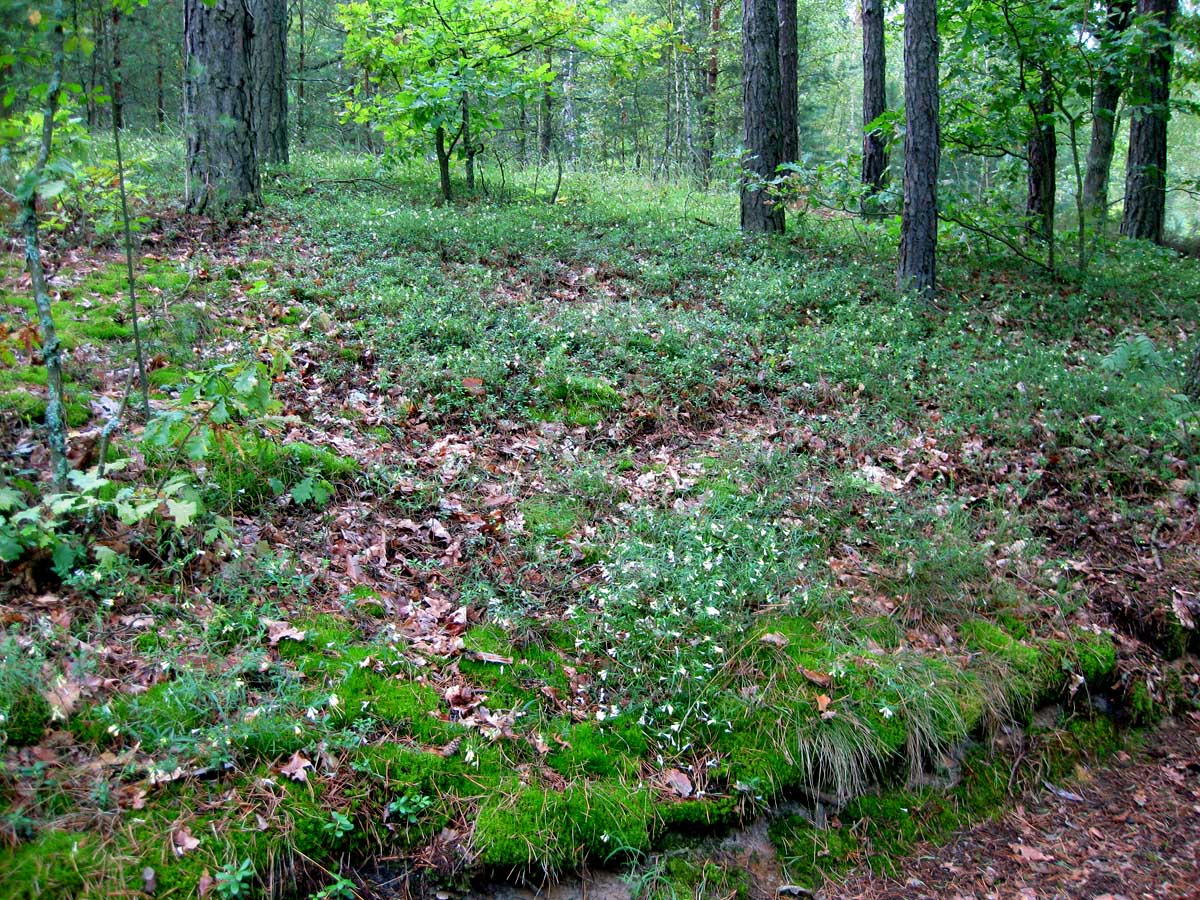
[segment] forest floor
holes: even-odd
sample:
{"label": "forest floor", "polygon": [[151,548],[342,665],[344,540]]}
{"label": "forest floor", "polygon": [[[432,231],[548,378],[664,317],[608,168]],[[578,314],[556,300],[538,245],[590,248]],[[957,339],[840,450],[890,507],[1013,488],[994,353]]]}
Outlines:
{"label": "forest floor", "polygon": [[39,505],[48,460],[34,425],[45,407],[25,277],[15,253],[0,272],[0,427],[3,433],[0,708],[6,741],[0,779],[0,880],[14,897],[459,895],[482,878],[546,880],[586,865],[627,870],[623,883],[637,898],[725,898],[754,889],[754,866],[709,861],[706,848],[753,824],[797,890],[812,890],[861,868],[892,875],[913,852],[1001,814],[1015,796],[1132,750],[1128,731],[1195,708],[1198,552],[1196,410],[1176,387],[1200,310],[1200,265],[1150,248],[1102,253],[1088,273],[1054,277],[951,244],[938,302],[918,305],[893,294],[888,224],[798,216],[786,241],[744,242],[730,197],[629,179],[574,175],[551,206],[522,180],[500,197],[431,208],[427,183],[353,157],[313,157],[267,179],[268,211],[232,231],[181,219],[163,202],[147,203],[140,253],[141,325],[152,386],[147,421],[133,392],[101,470],[101,432],[128,392],[133,328],[116,249],[60,235],[49,242],[77,472],[67,490]]}
{"label": "forest floor", "polygon": [[999,819],[981,824],[940,845],[921,845],[891,879],[859,872],[825,891],[829,900],[987,900],[992,898],[1098,900],[1186,900],[1200,896],[1200,715],[1194,712],[1151,733],[1142,752],[1120,753],[1106,766],[1078,771],[1070,790],[1045,782]]}

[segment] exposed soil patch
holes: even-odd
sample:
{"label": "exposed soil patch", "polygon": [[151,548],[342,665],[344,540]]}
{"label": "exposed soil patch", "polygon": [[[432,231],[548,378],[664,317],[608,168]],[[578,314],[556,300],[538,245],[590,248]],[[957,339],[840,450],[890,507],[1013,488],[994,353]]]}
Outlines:
{"label": "exposed soil patch", "polygon": [[824,890],[827,900],[983,900],[992,898],[1105,900],[1200,897],[1200,715],[1194,712],[1166,724],[1149,739],[1147,749],[1132,756],[1123,753],[1107,768],[1079,771],[1078,781],[1067,789],[1050,785],[1018,804],[1002,819],[969,829],[944,846],[920,845],[895,879],[885,879],[862,872]]}

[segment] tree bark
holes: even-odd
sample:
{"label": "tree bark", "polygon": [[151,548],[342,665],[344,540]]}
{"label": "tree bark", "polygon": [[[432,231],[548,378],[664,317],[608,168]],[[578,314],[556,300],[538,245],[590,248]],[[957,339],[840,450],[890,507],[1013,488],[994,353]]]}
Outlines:
{"label": "tree bark", "polygon": [[305,144],[307,138],[305,117],[306,107],[306,41],[305,0],[298,0],[298,49],[299,53],[298,64],[297,93],[297,141],[302,148]]}
{"label": "tree bark", "polygon": [[799,157],[798,124],[798,47],[797,0],[777,0],[780,83],[781,131],[781,162],[795,162]]}
{"label": "tree bark", "polygon": [[937,13],[937,0],[906,0],[904,26],[904,54],[906,123],[902,219],[897,276],[898,290],[927,294],[934,290],[936,269],[937,219],[937,182],[940,158]]}
{"label": "tree bark", "polygon": [[1054,122],[1054,110],[1052,77],[1048,69],[1042,68],[1040,75],[1040,90],[1037,102],[1031,110],[1033,117],[1027,148],[1028,161],[1026,214],[1029,232],[1035,237],[1050,242],[1053,237],[1056,188],[1057,138]]}
{"label": "tree bark", "polygon": [[156,123],[158,131],[163,131],[165,127],[166,114],[165,105],[164,78],[164,63],[162,43],[160,39],[156,44],[156,65],[155,88]]}
{"label": "tree bark", "polygon": [[716,140],[717,95],[719,72],[719,40],[723,0],[710,0],[711,8],[709,16],[709,44],[702,82],[701,113],[701,133],[698,154],[698,169],[702,183],[708,184],[711,178]]}
{"label": "tree bark", "polygon": [[287,57],[287,0],[250,0],[253,17],[252,73],[254,124],[257,153],[260,163],[287,164],[289,156],[288,138]]}
{"label": "tree bark", "polygon": [[862,0],[863,53],[863,113],[864,127],[862,173],[862,182],[873,193],[885,187],[886,171],[888,162],[885,137],[879,129],[870,127],[872,122],[886,112],[886,68],[883,0]]}
{"label": "tree bark", "polygon": [[1092,110],[1093,115],[1091,137],[1087,156],[1083,195],[1085,214],[1092,222],[1103,223],[1107,213],[1110,170],[1115,147],[1116,113],[1122,91],[1123,81],[1116,44],[1129,25],[1133,6],[1132,0],[1109,0],[1104,28],[1100,36],[1102,60],[1094,91]]}
{"label": "tree bark", "polygon": [[25,256],[38,316],[42,358],[47,372],[47,405],[45,417],[53,482],[59,489],[65,485],[67,473],[66,436],[61,349],[52,314],[52,302],[45,277],[40,250],[37,191],[48,163],[52,147],[56,113],[62,88],[65,59],[64,46],[63,1],[57,0],[52,12],[51,51],[53,68],[45,96],[40,147],[32,170],[28,194],[22,198],[21,224],[25,245]]}
{"label": "tree bark", "polygon": [[[543,87],[540,104],[538,126],[539,157],[542,164],[548,163],[550,158],[552,135],[552,103],[551,82],[547,82]],[[545,52],[545,63],[547,67],[551,67],[553,62],[552,51],[548,49]]]}
{"label": "tree bark", "polygon": [[112,88],[111,102],[112,106],[112,123],[115,128],[120,129],[124,128],[124,93],[122,81],[122,61],[120,37],[121,11],[115,4],[111,9],[110,26],[111,69],[110,75]]}
{"label": "tree bark", "polygon": [[251,87],[251,49],[254,25],[245,0],[219,0],[211,7],[202,0],[184,0],[185,84],[185,112],[187,139],[185,205],[189,213],[228,217],[236,216],[261,205],[260,180],[253,124],[253,99]]}
{"label": "tree bark", "polygon": [[783,142],[779,58],[778,8],[776,0],[743,0],[742,34],[744,144],[748,154],[741,191],[741,228],[748,233],[783,233],[785,226],[783,204],[771,202],[767,187],[782,160]]}
{"label": "tree bark", "polygon": [[1173,49],[1171,28],[1177,0],[1138,0],[1137,12],[1147,18],[1144,25],[1148,32],[1149,51],[1143,64],[1139,65],[1131,86],[1132,113],[1127,164],[1124,213],[1120,231],[1126,237],[1149,240],[1161,244],[1164,238],[1170,78]]}
{"label": "tree bark", "polygon": [[452,190],[450,176],[450,149],[446,144],[446,133],[444,127],[438,126],[435,132],[435,150],[438,162],[440,187],[443,199],[449,203],[452,199]]}
{"label": "tree bark", "polygon": [[470,118],[470,101],[469,92],[464,90],[461,103],[462,113],[462,136],[465,159],[465,168],[466,184],[468,192],[473,194],[476,186],[475,171],[475,153]]}

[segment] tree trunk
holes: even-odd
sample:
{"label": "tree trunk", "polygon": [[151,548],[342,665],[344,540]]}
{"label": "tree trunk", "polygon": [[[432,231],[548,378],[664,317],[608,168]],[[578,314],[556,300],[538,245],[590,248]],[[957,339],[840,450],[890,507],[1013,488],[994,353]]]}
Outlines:
{"label": "tree trunk", "polygon": [[66,425],[64,412],[61,349],[52,314],[52,303],[44,273],[40,250],[37,205],[37,189],[45,171],[52,147],[55,119],[62,87],[65,58],[64,48],[63,1],[57,0],[52,12],[51,51],[53,68],[45,96],[40,147],[32,170],[28,194],[22,197],[21,225],[25,243],[25,256],[39,322],[41,351],[47,375],[47,405],[45,417],[53,480],[57,488],[65,486],[68,465],[66,454]]}
{"label": "tree trunk", "polygon": [[879,129],[870,127],[871,123],[886,111],[886,68],[883,0],[862,0],[863,53],[863,118],[864,124],[862,182],[873,194],[884,187],[888,162],[885,137]]}
{"label": "tree trunk", "polygon": [[719,69],[719,41],[722,5],[723,0],[711,0],[711,11],[709,17],[709,37],[710,41],[703,76],[701,106],[701,135],[698,156],[698,168],[702,182],[707,185],[710,181],[716,141],[717,96]]}
{"label": "tree trunk", "polygon": [[1130,23],[1133,0],[1109,0],[1105,26],[1100,38],[1102,55],[1101,68],[1096,81],[1092,107],[1093,114],[1091,140],[1088,151],[1083,193],[1084,205],[1087,219],[1102,224],[1107,214],[1109,179],[1115,144],[1116,113],[1123,86],[1122,74],[1119,67],[1119,51],[1116,45]]}
{"label": "tree trunk", "polygon": [[185,205],[189,213],[232,217],[261,205],[260,179],[253,127],[253,100],[251,86],[251,51],[253,24],[245,0],[218,0],[211,7],[202,0],[184,0],[185,87],[185,115],[187,136]]}
{"label": "tree trunk", "polygon": [[462,136],[465,159],[465,168],[466,184],[468,192],[473,194],[476,186],[474,157],[475,153],[470,118],[470,103],[469,92],[464,90],[461,103],[462,113]]}
{"label": "tree trunk", "polygon": [[527,135],[528,127],[528,112],[525,94],[523,92],[519,97],[518,124],[517,130],[518,146],[518,157],[522,166],[528,165],[528,139]]}
{"label": "tree trunk", "polygon": [[768,184],[774,177],[782,158],[783,142],[779,58],[778,12],[776,0],[743,0],[742,37],[744,142],[748,154],[741,192],[741,228],[747,233],[783,233],[785,226],[783,204],[772,202],[768,194]]}
{"label": "tree trunk", "polygon": [[157,129],[162,132],[165,128],[166,113],[165,106],[164,79],[164,71],[165,65],[163,55],[163,46],[160,39],[156,44],[156,67],[155,90],[156,120]]}
{"label": "tree trunk", "polygon": [[121,11],[115,4],[111,9],[110,26],[111,69],[110,75],[112,88],[112,123],[115,128],[120,129],[124,128],[124,94],[121,73],[122,62],[120,36]]}
{"label": "tree trunk", "polygon": [[1127,166],[1124,213],[1120,231],[1126,237],[1149,240],[1161,244],[1164,238],[1170,78],[1173,49],[1171,29],[1176,0],[1138,0],[1138,14],[1150,18],[1143,27],[1147,28],[1149,49],[1143,64],[1139,65],[1131,86],[1132,113]]}
{"label": "tree trunk", "polygon": [[[538,127],[539,157],[542,164],[548,163],[550,158],[552,135],[552,105],[551,82],[547,82],[543,87],[540,105]],[[547,67],[552,66],[552,50],[545,50],[545,61]]]}
{"label": "tree trunk", "polygon": [[287,33],[288,27],[287,0],[250,0],[253,18],[252,75],[254,122],[256,150],[260,163],[286,164],[288,160],[287,65]]}
{"label": "tree trunk", "polygon": [[780,162],[795,162],[799,156],[798,127],[798,69],[797,0],[777,0],[779,73],[780,83],[781,139]]}
{"label": "tree trunk", "polygon": [[298,0],[298,49],[299,53],[298,64],[297,93],[297,140],[300,146],[304,146],[307,138],[305,117],[306,107],[305,98],[306,76],[306,41],[305,18],[305,0]]}
{"label": "tree trunk", "polygon": [[440,187],[443,200],[449,203],[452,199],[452,190],[450,176],[450,150],[446,144],[446,135],[444,127],[438,126],[435,133],[435,150],[438,163]]}
{"label": "tree trunk", "polygon": [[1054,122],[1053,83],[1048,69],[1042,68],[1040,76],[1040,92],[1037,103],[1032,107],[1033,121],[1027,148],[1028,159],[1026,216],[1029,232],[1035,237],[1050,242],[1053,238],[1056,189],[1057,137]]}
{"label": "tree trunk", "polygon": [[937,0],[907,0],[905,9],[904,38],[906,132],[904,144],[904,172],[902,217],[897,276],[898,290],[930,294],[935,286],[937,228],[937,184],[940,155],[937,12]]}

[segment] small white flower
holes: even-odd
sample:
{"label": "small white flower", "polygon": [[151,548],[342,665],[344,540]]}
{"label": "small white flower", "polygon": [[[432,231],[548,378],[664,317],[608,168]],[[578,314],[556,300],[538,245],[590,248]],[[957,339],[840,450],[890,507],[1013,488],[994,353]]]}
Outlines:
{"label": "small white flower", "polygon": [[879,711],[885,719],[891,719],[894,715],[894,711],[890,707],[886,706],[880,706]]}

